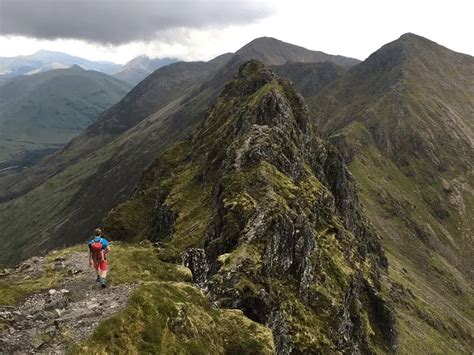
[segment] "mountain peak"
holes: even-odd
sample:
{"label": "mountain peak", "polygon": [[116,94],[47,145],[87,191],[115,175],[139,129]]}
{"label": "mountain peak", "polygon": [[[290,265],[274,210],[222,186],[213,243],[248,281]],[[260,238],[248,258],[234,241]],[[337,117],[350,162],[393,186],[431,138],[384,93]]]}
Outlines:
{"label": "mountain peak", "polygon": [[257,59],[262,61],[266,65],[281,65],[289,61],[302,62],[317,62],[330,61],[336,64],[348,67],[355,65],[359,62],[357,59],[334,55],[327,54],[323,52],[310,50],[303,47],[284,42],[280,40],[270,37],[260,37],[251,41],[236,52],[236,54],[240,56],[245,60]]}
{"label": "mountain peak", "polygon": [[405,50],[407,55],[423,55],[427,57],[427,59],[431,60],[435,59],[435,57],[447,55],[448,56],[459,54],[464,56],[471,57],[471,56],[453,51],[448,48],[422,36],[412,33],[405,33],[396,40],[382,47],[382,49],[386,47],[395,46],[399,46]]}
{"label": "mountain peak", "polygon": [[407,39],[410,40],[416,40],[421,39],[425,40],[427,39],[421,36],[411,32],[406,32],[408,33],[405,33],[398,38],[401,40]]}
{"label": "mountain peak", "polygon": [[67,69],[78,71],[84,71],[85,69],[80,66],[76,64],[75,64],[71,66]]}
{"label": "mountain peak", "polygon": [[51,53],[53,52],[49,51],[41,49],[42,50],[39,50],[35,52],[32,54],[33,56],[35,55],[39,55]]}
{"label": "mountain peak", "polygon": [[396,40],[393,42],[401,44],[407,48],[411,48],[432,47],[445,48],[440,45],[422,36],[412,33],[405,33]]}
{"label": "mountain peak", "polygon": [[247,44],[246,46],[256,45],[264,43],[279,43],[284,44],[286,43],[282,41],[272,37],[263,36],[254,39]]}
{"label": "mountain peak", "polygon": [[38,51],[32,54],[27,56],[27,57],[39,60],[52,60],[60,58],[72,58],[74,57],[66,53],[56,51],[42,50],[38,50]]}

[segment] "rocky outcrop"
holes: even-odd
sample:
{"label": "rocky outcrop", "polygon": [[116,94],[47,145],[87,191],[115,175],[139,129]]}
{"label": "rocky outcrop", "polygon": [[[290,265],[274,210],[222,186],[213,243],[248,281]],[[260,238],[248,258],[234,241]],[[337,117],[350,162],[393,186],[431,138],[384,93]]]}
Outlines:
{"label": "rocky outcrop", "polygon": [[[193,272],[194,279],[220,307],[239,308],[251,319],[267,325],[272,328],[277,354],[341,352],[348,353],[395,352],[397,343],[394,315],[382,292],[387,262],[377,236],[365,217],[360,205],[353,179],[336,149],[318,137],[303,100],[288,82],[277,77],[257,61],[251,61],[241,66],[235,80],[226,85],[217,103],[208,113],[206,118],[188,141],[170,149],[147,170],[131,200],[111,211],[105,222],[111,235],[134,237],[138,235],[163,243],[168,259],[181,255],[184,262]],[[132,211],[145,211],[145,215],[137,216]],[[160,228],[156,229],[158,219]]]}
{"label": "rocky outcrop", "polygon": [[[15,305],[0,305],[0,353],[66,353],[67,349],[75,343],[82,342],[90,336],[99,323],[125,307],[130,293],[138,285],[116,285],[104,290],[94,283],[95,273],[87,264],[87,257],[85,252],[74,252],[66,257],[59,256],[53,260],[52,267],[58,274],[65,275],[55,288],[35,293]],[[42,276],[51,265],[47,265],[44,257],[35,257],[24,262],[15,270],[6,276],[13,287],[23,287],[15,285],[16,279],[25,280],[37,280],[40,285]]]}

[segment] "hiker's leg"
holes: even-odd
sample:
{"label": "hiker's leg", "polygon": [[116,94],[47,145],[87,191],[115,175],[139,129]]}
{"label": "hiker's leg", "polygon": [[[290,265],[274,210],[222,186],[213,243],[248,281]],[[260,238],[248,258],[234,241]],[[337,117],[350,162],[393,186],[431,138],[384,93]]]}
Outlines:
{"label": "hiker's leg", "polygon": [[107,283],[106,279],[107,273],[107,262],[104,260],[101,264],[101,285],[104,289],[105,288]]}
{"label": "hiker's leg", "polygon": [[100,267],[100,274],[102,279],[105,279],[107,276],[107,270],[108,268],[107,261],[102,261]]}
{"label": "hiker's leg", "polygon": [[100,282],[101,280],[101,273],[99,263],[96,263],[94,260],[93,264],[94,262],[94,267],[96,272],[97,278],[96,277],[96,282]]}
{"label": "hiker's leg", "polygon": [[108,265],[106,260],[104,260],[103,262],[102,260],[101,267],[102,277],[105,278],[106,278],[107,275]]}

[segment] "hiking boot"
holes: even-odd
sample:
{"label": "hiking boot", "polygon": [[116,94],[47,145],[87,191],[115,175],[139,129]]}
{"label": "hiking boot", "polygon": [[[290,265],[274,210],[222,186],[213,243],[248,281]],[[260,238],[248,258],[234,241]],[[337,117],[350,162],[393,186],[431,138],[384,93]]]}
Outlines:
{"label": "hiking boot", "polygon": [[106,280],[104,277],[101,281],[101,286],[102,288],[106,288],[107,287]]}
{"label": "hiking boot", "polygon": [[96,281],[96,283],[101,283],[101,280],[100,276],[97,276]]}

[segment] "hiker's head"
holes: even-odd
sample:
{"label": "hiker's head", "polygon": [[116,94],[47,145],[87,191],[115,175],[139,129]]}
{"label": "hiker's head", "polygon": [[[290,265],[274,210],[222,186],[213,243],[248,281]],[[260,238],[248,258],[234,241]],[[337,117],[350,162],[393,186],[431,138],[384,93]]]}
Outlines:
{"label": "hiker's head", "polygon": [[97,236],[101,236],[102,232],[100,228],[97,228],[97,230],[96,228],[94,232],[95,236],[99,237]]}

